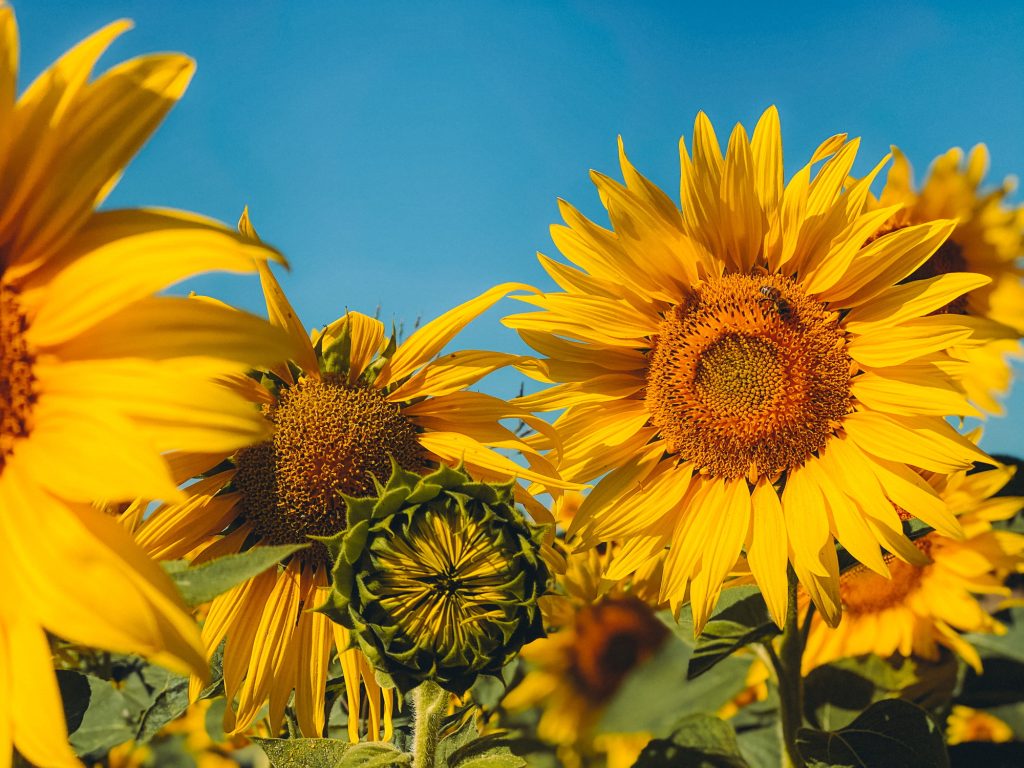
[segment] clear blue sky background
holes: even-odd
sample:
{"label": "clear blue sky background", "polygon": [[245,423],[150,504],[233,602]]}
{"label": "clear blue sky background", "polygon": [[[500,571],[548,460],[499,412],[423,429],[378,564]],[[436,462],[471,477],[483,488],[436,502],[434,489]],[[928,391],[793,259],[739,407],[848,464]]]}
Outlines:
{"label": "clear blue sky background", "polygon": [[[406,321],[433,316],[503,280],[552,286],[533,258],[536,250],[553,253],[547,226],[557,220],[556,197],[564,197],[595,217],[601,210],[586,174],[591,167],[618,175],[615,136],[622,133],[633,163],[676,198],[678,189],[677,139],[690,133],[697,110],[707,111],[723,140],[736,120],[751,128],[764,107],[775,102],[781,111],[787,170],[800,167],[820,140],[840,130],[864,137],[858,170],[866,170],[895,143],[911,156],[920,177],[933,157],[951,147],[987,142],[992,154],[991,180],[1024,172],[1024,15],[1020,2],[965,3],[802,3],[506,2],[162,2],[29,0],[14,3],[22,35],[22,86],[60,53],[111,19],[131,17],[138,27],[116,43],[104,64],[150,50],[179,50],[197,58],[199,70],[187,95],[127,172],[109,205],[163,205],[192,209],[233,223],[246,202],[263,237],[286,251],[294,269],[281,280],[308,327],[329,322],[348,308]],[[1017,384],[1006,418],[989,422],[984,445],[991,451],[1023,454],[1024,386]],[[515,349],[516,340],[496,319],[519,308],[510,302],[480,320],[458,340],[461,346]],[[190,286],[252,309],[262,307],[257,284],[249,279],[218,276]],[[491,391],[511,395],[517,381],[505,376]]]}

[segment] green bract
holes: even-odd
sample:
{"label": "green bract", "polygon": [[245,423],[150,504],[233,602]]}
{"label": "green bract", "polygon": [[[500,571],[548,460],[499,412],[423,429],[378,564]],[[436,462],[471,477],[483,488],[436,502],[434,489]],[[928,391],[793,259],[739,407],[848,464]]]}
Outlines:
{"label": "green bract", "polygon": [[537,599],[548,589],[549,571],[540,555],[540,528],[529,525],[513,506],[512,483],[497,486],[475,481],[461,469],[443,467],[424,477],[394,466],[388,484],[378,487],[378,496],[359,499],[346,497],[347,529],[333,537],[323,539],[334,561],[332,590],[325,604],[318,609],[350,630],[367,658],[404,693],[428,678],[452,693],[463,694],[480,674],[495,674],[528,642],[544,635]]}

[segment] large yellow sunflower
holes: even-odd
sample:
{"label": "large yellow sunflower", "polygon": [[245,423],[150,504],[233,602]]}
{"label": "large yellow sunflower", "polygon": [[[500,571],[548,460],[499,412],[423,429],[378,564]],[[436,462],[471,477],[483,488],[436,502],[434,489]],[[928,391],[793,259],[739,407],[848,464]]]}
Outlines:
{"label": "large yellow sunflower", "polygon": [[992,341],[981,346],[952,347],[950,353],[958,362],[963,382],[972,401],[987,412],[1002,413],[1002,407],[995,397],[1007,391],[1013,374],[1006,356],[1020,353],[1019,338],[1024,332],[1024,224],[1024,206],[1008,206],[1006,199],[1014,188],[1009,179],[996,189],[984,190],[981,186],[988,164],[988,154],[984,145],[976,145],[965,160],[961,149],[953,148],[935,160],[919,192],[914,189],[911,167],[905,155],[894,149],[894,162],[876,207],[903,205],[880,229],[884,232],[941,218],[958,220],[950,237],[907,279],[920,279],[957,271],[974,271],[992,278],[990,283],[961,295],[933,312],[967,315]]}
{"label": "large yellow sunflower", "polygon": [[131,158],[184,91],[193,71],[192,60],[177,54],[150,55],[124,62],[91,80],[92,67],[113,39],[128,28],[128,22],[113,23],[69,51],[16,99],[17,31],[12,8],[0,5],[0,539],[5,544],[0,569],[0,766],[10,766],[12,746],[35,765],[78,765],[69,747],[46,632],[86,645],[142,654],[176,670],[205,670],[198,630],[169,580],[118,525],[89,502],[129,500],[137,496],[176,498],[178,491],[162,453],[171,449],[229,451],[266,436],[267,429],[245,400],[211,380],[288,356],[289,339],[257,318],[229,309],[154,293],[188,276],[211,269],[246,271],[273,253],[210,221],[170,210],[96,210]]}
{"label": "large yellow sunflower", "polygon": [[[517,403],[535,410],[566,409],[555,424],[562,441],[557,467],[567,481],[601,478],[582,505],[569,535],[581,535],[584,545],[600,540],[626,540],[607,576],[617,579],[668,548],[661,585],[661,596],[677,606],[689,593],[698,632],[717,601],[724,577],[744,549],[775,620],[782,623],[786,610],[787,560],[830,622],[839,620],[837,540],[869,568],[889,576],[879,544],[904,559],[920,563],[921,553],[907,541],[889,499],[951,537],[963,535],[955,518],[914,468],[946,472],[968,467],[987,456],[945,423],[948,414],[977,414],[947,366],[949,345],[973,343],[978,331],[955,315],[927,316],[963,293],[990,283],[988,276],[956,272],[903,283],[947,239],[956,222],[936,221],[907,227],[866,242],[898,208],[867,210],[869,186],[883,164],[862,180],[846,186],[859,142],[840,135],[827,140],[785,186],[778,115],[773,107],[761,117],[752,138],[737,124],[724,158],[709,119],[697,115],[692,157],[682,145],[682,210],[634,169],[619,146],[625,184],[591,173],[614,229],[604,229],[561,202],[566,225],[552,228],[553,240],[572,265],[539,256],[561,291],[520,297],[544,311],[513,315],[505,320],[541,355],[534,376],[555,385]],[[543,434],[532,445],[549,447]]]}
{"label": "large yellow sunflower", "polygon": [[[163,505],[140,524],[142,503],[126,514],[138,541],[153,558],[201,560],[263,544],[309,543],[308,535],[331,536],[345,527],[343,494],[355,497],[375,494],[375,479],[383,483],[390,476],[392,459],[408,471],[425,472],[441,463],[463,464],[477,479],[519,478],[567,487],[548,476],[517,464],[492,449],[522,446],[514,434],[498,422],[505,418],[536,419],[497,398],[464,389],[517,356],[471,350],[437,356],[465,325],[519,285],[498,286],[433,320],[397,346],[378,320],[352,311],[309,337],[268,267],[259,265],[270,320],[290,333],[299,351],[293,362],[262,373],[258,379],[239,377],[234,384],[250,396],[276,428],[272,439],[234,454],[178,455],[179,481],[206,473],[187,489],[187,501]],[[330,582],[331,563],[324,545],[318,543],[212,601],[202,633],[208,655],[225,639],[224,680],[229,706],[224,729],[232,734],[246,730],[268,700],[271,731],[277,732],[292,691],[300,731],[311,738],[323,734],[326,669],[333,649],[338,649],[348,692],[350,739],[358,739],[359,678],[370,696],[370,738],[390,737],[391,692],[383,692],[384,710],[380,710],[381,690],[364,655],[350,647],[349,631],[311,609],[324,603]],[[520,487],[521,499],[543,514],[544,510]],[[239,227],[255,238],[245,215]],[[534,456],[536,466],[548,466],[540,456]]]}
{"label": "large yellow sunflower", "polygon": [[959,472],[947,477],[931,476],[930,483],[960,518],[967,537],[958,541],[934,532],[915,540],[915,546],[928,556],[929,562],[917,566],[898,561],[889,562],[891,578],[886,580],[860,565],[844,573],[839,584],[844,616],[836,628],[830,628],[816,615],[812,616],[803,661],[805,671],[838,658],[872,653],[884,657],[894,654],[937,660],[940,645],[952,649],[980,673],[982,664],[976,650],[959,635],[963,632],[1003,634],[1006,630],[979,602],[976,595],[1010,596],[1004,584],[1009,573],[1024,572],[1024,535],[993,528],[991,522],[1011,517],[1024,506],[1024,497],[990,497],[1007,483],[1013,473],[1009,466],[970,474]]}

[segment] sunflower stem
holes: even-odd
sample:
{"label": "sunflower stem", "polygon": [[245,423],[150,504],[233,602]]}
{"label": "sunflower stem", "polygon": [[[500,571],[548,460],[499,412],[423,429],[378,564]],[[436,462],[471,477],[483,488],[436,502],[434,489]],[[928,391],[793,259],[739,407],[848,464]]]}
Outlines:
{"label": "sunflower stem", "polygon": [[788,602],[786,619],[778,655],[771,654],[777,677],[780,699],[783,768],[805,768],[805,764],[799,752],[796,741],[797,730],[803,725],[803,698],[802,657],[804,649],[804,637],[799,621],[797,602],[798,581],[793,568],[788,566]]}
{"label": "sunflower stem", "polygon": [[413,690],[414,725],[413,736],[413,768],[433,768],[441,726],[446,711],[449,694],[431,680],[426,680]]}

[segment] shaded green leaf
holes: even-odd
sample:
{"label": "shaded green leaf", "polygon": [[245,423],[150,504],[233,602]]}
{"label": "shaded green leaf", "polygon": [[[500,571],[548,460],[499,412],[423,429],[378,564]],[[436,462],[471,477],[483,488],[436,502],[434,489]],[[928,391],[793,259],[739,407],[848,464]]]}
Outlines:
{"label": "shaded green leaf", "polygon": [[692,620],[688,606],[683,608],[678,623],[663,613],[662,618],[674,631],[654,656],[642,663],[625,678],[615,695],[608,704],[597,726],[597,733],[629,733],[645,731],[661,736],[667,735],[681,716],[716,710],[744,688],[750,658],[728,657],[708,672],[692,680],[687,680],[687,670],[694,651]]}
{"label": "shaded green leaf", "polygon": [[338,740],[310,738],[286,739],[251,738],[268,756],[272,768],[337,768],[346,754],[355,747],[347,742]]}
{"label": "shaded green leaf", "polygon": [[748,764],[740,754],[735,734],[730,724],[716,717],[705,714],[693,714],[680,720],[669,738],[652,740],[641,753],[633,768],[748,768]]}
{"label": "shaded green leaf", "polygon": [[141,676],[147,687],[151,692],[149,701],[140,714],[135,738],[137,742],[144,743],[152,739],[162,727],[185,712],[189,704],[188,697],[189,678],[172,673],[160,667],[150,665],[143,668]]}
{"label": "shaded green leaf", "polygon": [[689,664],[687,676],[692,679],[702,674],[742,647],[780,634],[780,630],[771,618],[760,590],[753,586],[729,588],[723,591],[716,610],[697,639],[695,649]]}
{"label": "shaded green leaf", "polygon": [[827,731],[838,730],[851,722],[872,703],[888,699],[900,698],[918,705],[937,716],[947,711],[957,680],[959,667],[956,657],[948,651],[944,651],[936,662],[915,658],[892,657],[887,659],[872,655],[846,658],[816,668],[807,675],[804,682],[805,715],[810,724]]}
{"label": "shaded green leaf", "polygon": [[964,635],[964,640],[974,646],[981,656],[995,655],[1014,660],[1019,663],[1024,663],[1024,608],[1016,607],[999,613],[998,618],[1007,626],[1007,632],[1003,635],[974,633]]}
{"label": "shaded green leaf", "polygon": [[398,768],[402,766],[410,766],[412,762],[411,756],[398,750],[389,744],[373,743],[360,743],[351,746],[345,753],[341,760],[335,764],[334,768]]}
{"label": "shaded green leaf", "polygon": [[474,718],[469,716],[456,731],[442,739],[438,745],[434,761],[435,768],[447,768],[450,764],[449,759],[451,755],[477,738],[479,734]]}
{"label": "shaded green leaf", "polygon": [[445,763],[438,762],[438,768],[522,768],[529,763],[521,756],[545,748],[543,744],[534,740],[521,737],[509,731],[500,731],[470,741],[449,755]]}
{"label": "shaded green leaf", "polygon": [[56,674],[65,713],[71,745],[80,756],[104,753],[114,746],[130,739],[135,735],[132,725],[133,714],[122,693],[105,680],[73,670],[58,670]]}
{"label": "shaded green leaf", "polygon": [[183,561],[170,561],[162,564],[180,591],[186,603],[196,606],[209,601],[247,579],[257,575],[289,555],[309,545],[304,544],[255,547],[243,553],[227,555],[191,568]]}
{"label": "shaded green leaf", "polygon": [[897,698],[874,703],[844,728],[837,731],[826,731],[804,728],[798,731],[797,744],[801,754],[809,765],[833,766],[849,766],[853,768],[948,768],[949,763],[942,732],[924,709]]}

